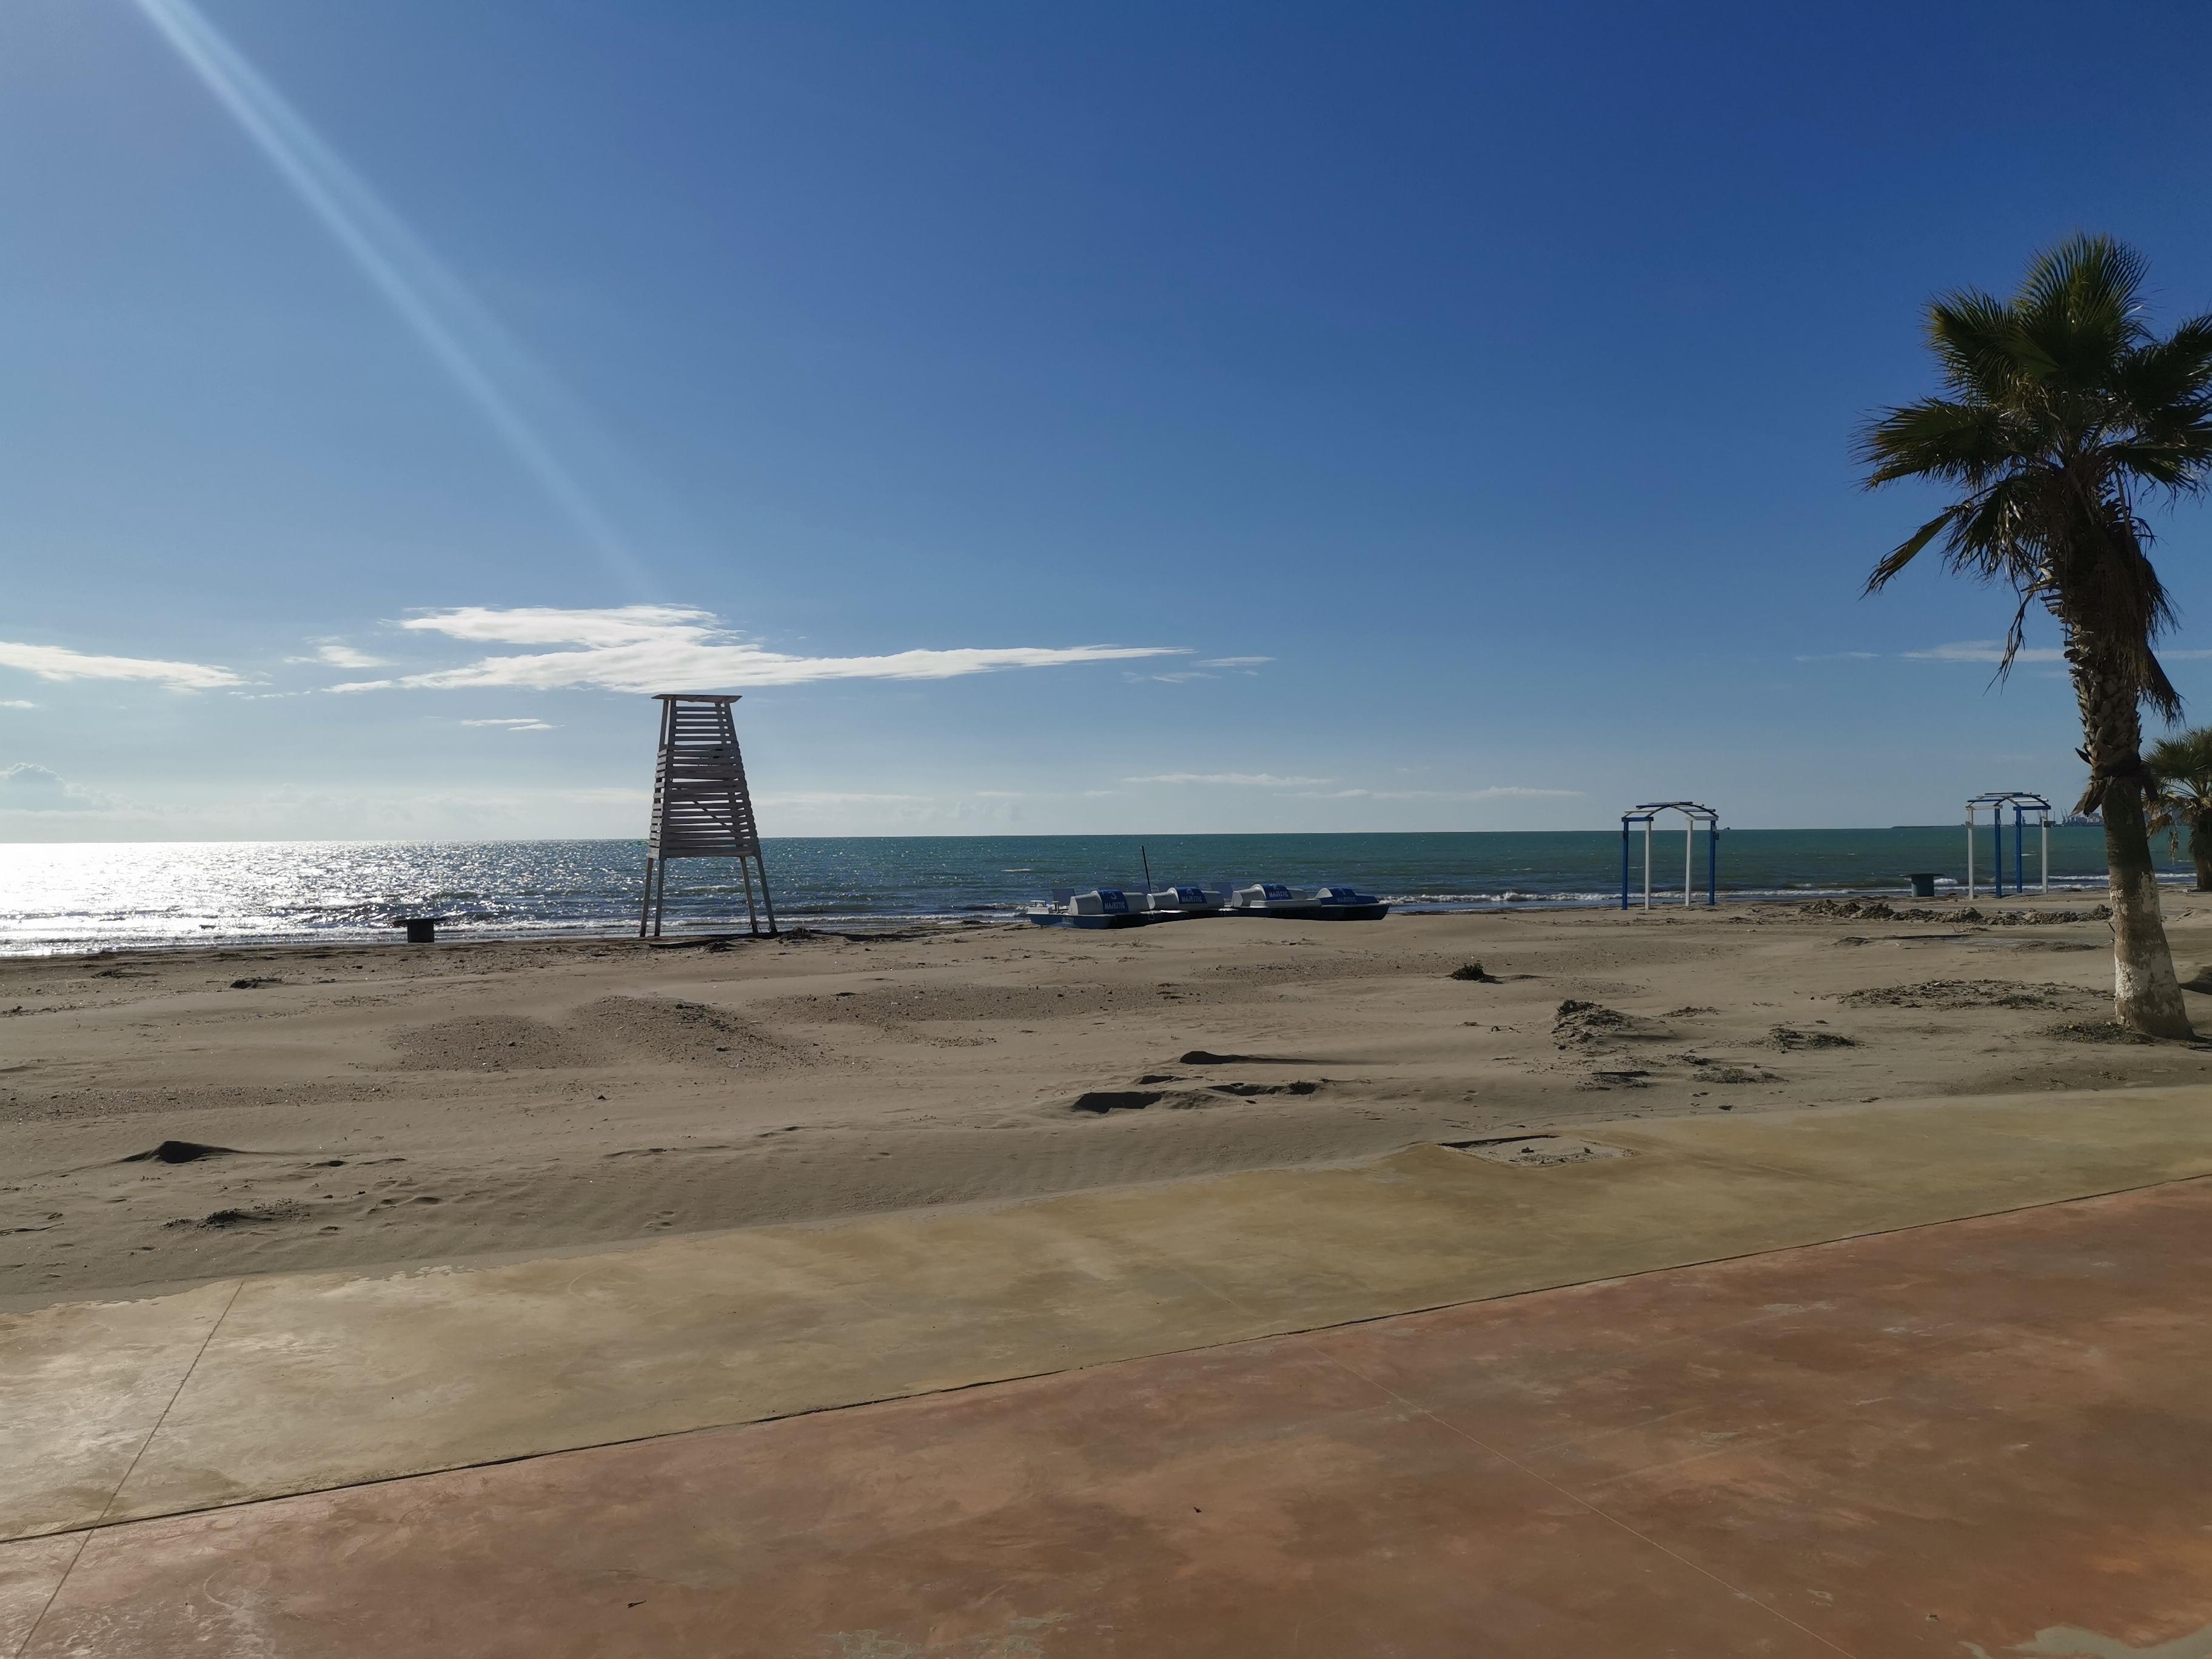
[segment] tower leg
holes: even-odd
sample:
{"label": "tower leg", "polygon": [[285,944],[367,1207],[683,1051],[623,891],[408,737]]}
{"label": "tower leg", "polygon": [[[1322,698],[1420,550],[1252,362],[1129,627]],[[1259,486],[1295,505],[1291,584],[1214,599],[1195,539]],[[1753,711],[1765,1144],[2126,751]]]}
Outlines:
{"label": "tower leg", "polygon": [[646,868],[643,896],[641,902],[638,936],[642,939],[647,936],[648,923],[652,909],[655,871],[659,860],[649,854]]}
{"label": "tower leg", "polygon": [[748,912],[749,931],[757,937],[760,931],[754,898],[751,871],[749,862],[743,855],[738,860],[741,876],[744,882]]}
{"label": "tower leg", "polygon": [[757,848],[753,860],[759,872],[763,902],[766,909],[769,936],[777,936],[779,931],[769,889],[764,861]]}
{"label": "tower leg", "polygon": [[665,857],[658,860],[658,872],[653,896],[653,938],[661,937],[665,908],[665,892],[667,860]]}

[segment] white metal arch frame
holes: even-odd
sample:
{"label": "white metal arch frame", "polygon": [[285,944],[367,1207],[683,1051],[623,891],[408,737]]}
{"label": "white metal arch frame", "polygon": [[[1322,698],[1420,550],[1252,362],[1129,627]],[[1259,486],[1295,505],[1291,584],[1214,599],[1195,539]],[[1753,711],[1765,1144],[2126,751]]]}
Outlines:
{"label": "white metal arch frame", "polygon": [[2008,807],[2014,812],[2014,894],[2024,892],[2024,825],[2030,812],[2039,816],[2040,836],[2040,892],[2049,892],[2049,840],[2052,808],[2048,799],[2028,791],[1992,791],[1972,798],[1966,804],[1966,896],[1970,900],[1976,896],[1977,882],[1974,847],[1978,812],[1990,811],[1993,852],[1993,897],[2004,897],[2002,817]]}
{"label": "white metal arch frame", "polygon": [[1652,840],[1655,821],[1662,812],[1681,813],[1685,830],[1685,872],[1682,902],[1685,908],[1692,904],[1694,888],[1694,858],[1696,831],[1702,823],[1707,832],[1707,884],[1709,905],[1717,905],[1717,841],[1720,831],[1717,811],[1689,800],[1641,804],[1621,815],[1622,859],[1621,909],[1630,908],[1631,825],[1640,822],[1644,828],[1644,908],[1652,908],[1653,886]]}

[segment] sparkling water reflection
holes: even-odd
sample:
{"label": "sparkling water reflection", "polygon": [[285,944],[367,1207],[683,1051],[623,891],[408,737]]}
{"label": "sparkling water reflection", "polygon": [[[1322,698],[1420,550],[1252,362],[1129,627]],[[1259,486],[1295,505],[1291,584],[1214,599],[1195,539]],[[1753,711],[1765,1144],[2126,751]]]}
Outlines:
{"label": "sparkling water reflection", "polygon": [[[210,943],[380,939],[395,914],[450,914],[452,932],[485,938],[634,932],[642,888],[644,843],[629,840],[464,843],[274,842],[0,845],[0,953]],[[781,918],[817,926],[919,917],[946,921],[1006,914],[1056,886],[1141,885],[1147,860],[1155,881],[1350,881],[1408,908],[1487,908],[1510,903],[1564,905],[1617,902],[1621,842],[1602,831],[1271,836],[789,838],[769,841],[765,854]],[[1719,884],[1725,899],[1902,890],[1906,870],[1941,871],[1951,886],[1964,874],[1963,831],[1949,830],[1730,831],[1723,836]],[[671,928],[742,925],[744,902],[734,866],[704,860],[674,866],[668,896]],[[2052,832],[2053,889],[2078,890],[2103,883],[2101,833],[2077,827]],[[1680,841],[1663,839],[1656,861],[1659,889],[1680,883]],[[2031,836],[2027,858],[2033,882],[2037,854]],[[1986,880],[1987,831],[1978,858]]]}

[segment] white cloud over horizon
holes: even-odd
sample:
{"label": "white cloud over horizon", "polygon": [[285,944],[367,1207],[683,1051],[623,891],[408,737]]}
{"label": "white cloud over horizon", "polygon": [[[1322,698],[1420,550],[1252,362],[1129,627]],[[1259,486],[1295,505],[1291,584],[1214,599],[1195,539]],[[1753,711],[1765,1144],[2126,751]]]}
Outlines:
{"label": "white cloud over horizon", "polygon": [[1326,785],[1334,781],[1328,778],[1273,775],[1263,773],[1200,773],[1182,772],[1127,777],[1121,780],[1123,783],[1173,785],[1205,785],[1276,787]]}
{"label": "white cloud over horizon", "polygon": [[499,728],[514,732],[558,730],[554,725],[530,717],[504,717],[462,720],[458,723],[463,726]]}
{"label": "white cloud over horizon", "polygon": [[636,692],[787,685],[829,680],[947,678],[1001,670],[1182,654],[1183,647],[1109,646],[922,648],[869,657],[806,657],[771,651],[727,629],[713,613],[690,606],[637,605],[594,609],[468,606],[430,611],[401,623],[402,628],[479,644],[517,647],[555,645],[570,649],[491,654],[459,667],[330,687],[340,694],[385,690],[601,690]]}
{"label": "white cloud over horizon", "polygon": [[106,798],[76,786],[46,766],[26,762],[0,767],[0,811],[49,813],[99,811],[112,805]]}
{"label": "white cloud over horizon", "polygon": [[245,677],[220,666],[185,662],[86,653],[59,647],[0,641],[0,666],[14,667],[55,682],[89,679],[149,682],[179,690],[207,690],[240,686],[248,683]]}
{"label": "white cloud over horizon", "polygon": [[335,640],[325,640],[318,642],[316,651],[311,655],[286,657],[285,663],[295,665],[313,664],[354,669],[367,669],[389,665],[388,659],[377,657]]}

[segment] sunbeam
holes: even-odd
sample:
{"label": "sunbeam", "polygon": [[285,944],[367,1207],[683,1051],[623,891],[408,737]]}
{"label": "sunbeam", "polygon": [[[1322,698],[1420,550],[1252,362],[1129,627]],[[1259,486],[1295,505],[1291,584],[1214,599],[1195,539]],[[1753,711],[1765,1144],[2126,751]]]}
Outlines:
{"label": "sunbeam", "polygon": [[228,112],[486,420],[518,461],[627,587],[644,598],[649,583],[613,520],[524,408],[556,412],[564,426],[580,427],[582,418],[565,393],[392,210],[347,166],[258,71],[187,0],[135,0],[138,8]]}

